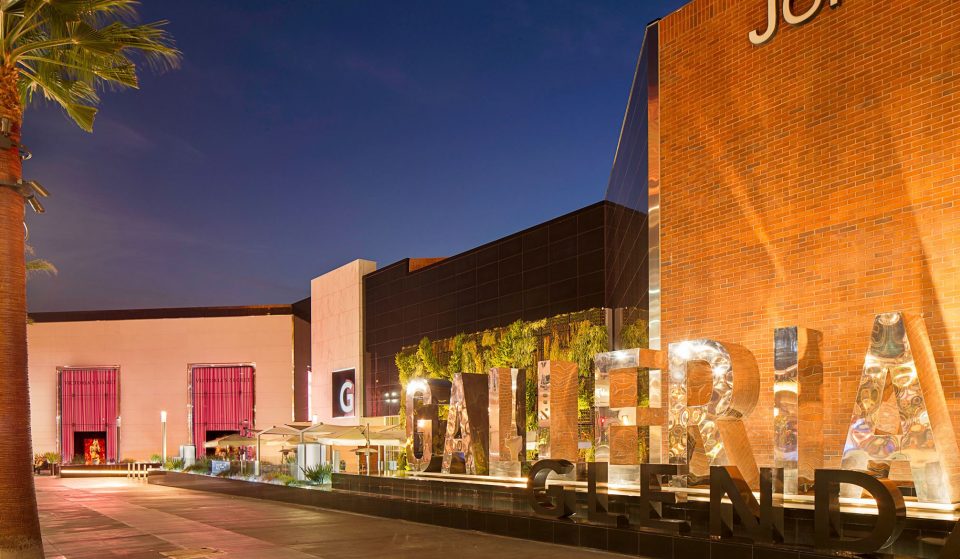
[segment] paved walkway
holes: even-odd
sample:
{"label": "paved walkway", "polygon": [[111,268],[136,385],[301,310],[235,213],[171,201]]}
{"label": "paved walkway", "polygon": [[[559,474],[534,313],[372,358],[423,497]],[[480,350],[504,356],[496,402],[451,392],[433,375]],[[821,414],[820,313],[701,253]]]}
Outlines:
{"label": "paved walkway", "polygon": [[41,477],[36,479],[46,557],[76,559],[86,558],[257,559],[289,558],[360,559],[558,559],[611,559],[622,556],[426,525],[251,499],[239,498],[113,479],[65,479]]}

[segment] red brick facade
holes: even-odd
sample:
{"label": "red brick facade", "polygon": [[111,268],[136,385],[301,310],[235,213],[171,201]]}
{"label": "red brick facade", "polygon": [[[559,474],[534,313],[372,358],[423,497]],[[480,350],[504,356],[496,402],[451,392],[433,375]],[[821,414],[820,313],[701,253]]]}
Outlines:
{"label": "red brick facade", "polygon": [[[924,316],[955,425],[960,429],[960,383],[956,361],[960,356],[960,3],[955,0],[846,0],[837,8],[824,7],[814,20],[797,28],[780,21],[780,32],[766,45],[752,46],[747,33],[766,27],[766,0],[695,0],[660,23],[662,338],[665,343],[702,336],[744,345],[756,355],[762,378],[760,404],[746,422],[759,465],[772,464],[773,334],[775,327],[797,325],[822,331],[825,393],[824,445],[827,467],[838,466],[875,313],[894,310]],[[794,13],[805,12],[813,0],[795,0]]]}

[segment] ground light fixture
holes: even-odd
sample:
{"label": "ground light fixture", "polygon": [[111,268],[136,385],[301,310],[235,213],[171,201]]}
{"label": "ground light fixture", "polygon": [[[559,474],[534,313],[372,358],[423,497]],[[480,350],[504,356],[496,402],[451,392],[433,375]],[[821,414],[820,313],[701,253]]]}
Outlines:
{"label": "ground light fixture", "polygon": [[7,117],[0,117],[0,150],[7,150],[13,147],[16,147],[22,160],[28,160],[32,158],[32,153],[23,145],[12,138],[13,130],[13,121]]}
{"label": "ground light fixture", "polygon": [[[8,182],[0,182],[0,187],[11,188],[20,194],[36,213],[41,214],[46,210],[38,198],[46,198],[50,196],[49,191],[37,181],[31,180],[24,181],[19,178],[16,183]],[[13,130],[13,122],[8,117],[0,117],[0,150],[5,150],[16,147],[22,160],[29,160],[33,154],[21,144],[12,138]],[[5,3],[0,3],[0,9],[6,10],[8,6],[19,3],[15,1],[13,4]]]}
{"label": "ground light fixture", "polygon": [[0,187],[5,187],[10,188],[20,194],[36,213],[41,214],[45,213],[45,208],[39,200],[39,198],[46,198],[50,196],[49,191],[38,182],[34,180],[30,180],[24,181],[20,180],[15,183],[9,182],[0,182]]}

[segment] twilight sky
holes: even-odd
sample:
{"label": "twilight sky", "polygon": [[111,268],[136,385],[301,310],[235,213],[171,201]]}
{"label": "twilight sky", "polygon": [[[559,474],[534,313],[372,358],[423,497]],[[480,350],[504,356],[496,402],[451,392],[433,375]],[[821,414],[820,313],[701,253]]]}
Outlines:
{"label": "twilight sky", "polygon": [[105,94],[93,135],[83,133],[52,106],[31,107],[26,114],[24,142],[34,153],[23,173],[53,191],[44,216],[29,215],[30,245],[60,268],[59,276],[31,278],[28,302],[32,311],[289,303],[309,295],[309,279],[354,259],[367,258],[385,265],[407,256],[441,256],[454,254],[602,199],[646,23],[679,8],[687,0],[426,2],[346,0],[146,0],[141,11],[144,21],[167,19],[185,59],[181,69],[162,75],[143,74],[141,90]]}

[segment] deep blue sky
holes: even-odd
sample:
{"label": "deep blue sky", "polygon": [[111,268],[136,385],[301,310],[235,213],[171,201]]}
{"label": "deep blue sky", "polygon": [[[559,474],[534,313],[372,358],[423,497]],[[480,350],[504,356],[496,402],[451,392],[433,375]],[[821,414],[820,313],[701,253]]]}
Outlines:
{"label": "deep blue sky", "polygon": [[24,142],[35,154],[25,165],[25,177],[39,180],[53,192],[43,216],[29,216],[32,246],[59,267],[59,276],[29,281],[29,304],[32,311],[288,303],[309,295],[309,279],[358,257],[385,265],[406,256],[448,256],[602,199],[646,22],[678,9],[686,0],[637,0],[614,2],[437,2],[282,0],[148,0],[142,8],[143,20],[167,19],[185,59],[181,69],[161,75],[144,74],[141,90],[105,94],[93,136],[80,131],[52,106],[33,107],[27,111]]}

